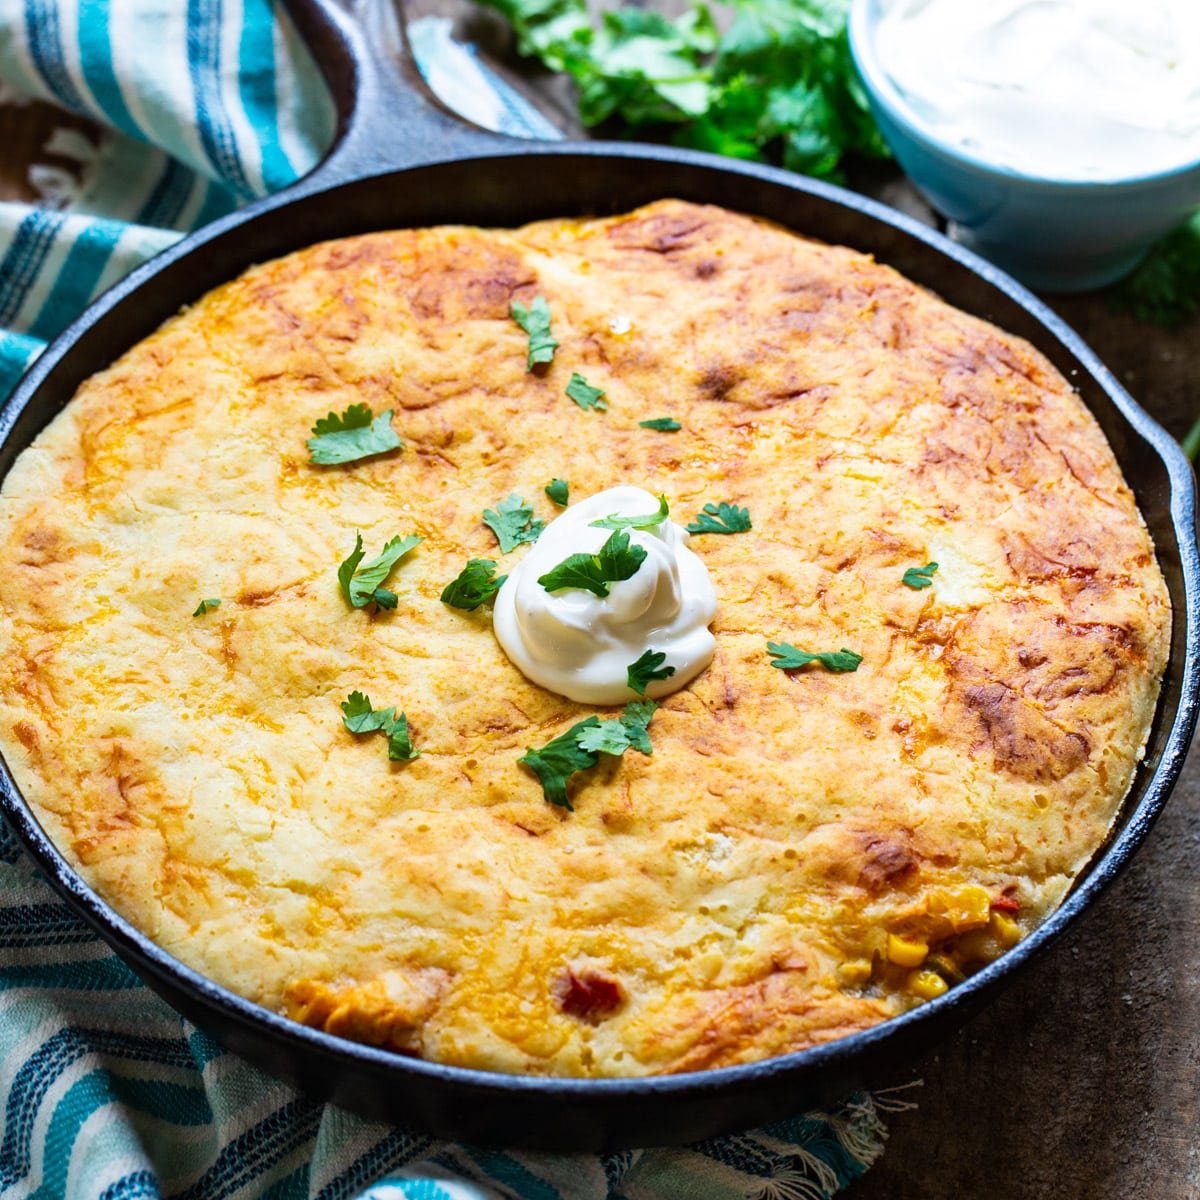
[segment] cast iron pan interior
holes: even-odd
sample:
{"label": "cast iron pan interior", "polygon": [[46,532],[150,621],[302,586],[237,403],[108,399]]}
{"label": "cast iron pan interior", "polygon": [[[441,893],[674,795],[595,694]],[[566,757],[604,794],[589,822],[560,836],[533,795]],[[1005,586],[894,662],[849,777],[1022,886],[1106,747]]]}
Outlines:
{"label": "cast iron pan interior", "polygon": [[166,999],[246,1058],[311,1093],[365,1113],[452,1137],[516,1146],[580,1151],[679,1142],[768,1122],[894,1075],[974,1013],[1096,898],[1140,845],[1180,772],[1196,719],[1200,644],[1194,486],[1191,469],[1176,445],[1127,395],[1076,335],[1035,298],[1001,272],[904,216],[856,195],[774,169],[666,148],[630,144],[518,142],[473,130],[444,114],[416,83],[386,0],[365,0],[358,12],[346,12],[330,0],[292,0],[292,14],[320,61],[340,108],[339,144],[321,167],[292,188],[211,225],[142,267],[96,302],[36,362],[0,415],[0,478],[85,380],[187,303],[247,267],[323,239],[381,229],[453,222],[507,226],[546,216],[618,212],[664,196],[711,202],[773,219],[804,234],[866,250],[956,304],[1032,341],[1077,387],[1111,442],[1155,540],[1174,606],[1172,656],[1147,754],[1117,830],[1059,912],[1002,959],[944,996],[883,1025],[819,1048],[759,1063],[680,1076],[632,1080],[539,1079],[491,1074],[408,1059],[303,1028],[234,996],[182,966],[109,910],[69,867],[45,835],[5,770],[0,771],[0,794],[9,822],[58,891]]}

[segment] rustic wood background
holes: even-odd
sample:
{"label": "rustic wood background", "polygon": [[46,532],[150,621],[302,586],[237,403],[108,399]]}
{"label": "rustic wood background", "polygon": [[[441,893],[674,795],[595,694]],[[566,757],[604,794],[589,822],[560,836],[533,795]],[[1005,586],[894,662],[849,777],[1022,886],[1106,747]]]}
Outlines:
{"label": "rustic wood background", "polygon": [[[849,1200],[1099,1200],[1200,1200],[1200,778],[1200,755],[1193,754],[1167,810],[1130,869],[1071,934],[1041,958],[992,1008],[893,1084],[921,1083],[901,1093],[919,1106],[889,1118],[890,1140],[881,1161],[845,1193]],[[1113,311],[1104,295],[1045,299],[1076,328],[1139,401],[1170,431],[1180,437],[1200,412],[1200,317],[1167,332]],[[0,107],[0,199],[30,199],[26,170],[31,162],[56,162],[41,149],[53,128],[66,123],[100,137],[89,124],[38,104]],[[562,89],[511,58],[501,24],[461,0],[409,0],[410,13],[445,12],[482,43],[503,71],[540,97],[548,112],[562,116]],[[911,212],[934,218],[907,184],[894,176],[871,180],[871,190]]]}

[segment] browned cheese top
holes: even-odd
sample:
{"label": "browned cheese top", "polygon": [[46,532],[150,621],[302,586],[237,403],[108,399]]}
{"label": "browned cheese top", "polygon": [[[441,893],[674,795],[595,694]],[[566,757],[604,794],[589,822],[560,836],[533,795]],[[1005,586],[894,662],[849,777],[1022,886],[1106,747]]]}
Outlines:
{"label": "browned cheese top", "polygon": [[[0,503],[0,750],[57,843],[107,902],[182,961],[254,1001],[333,1032],[444,1062],[515,1072],[621,1076],[694,1070],[772,1056],[836,1038],[905,1010],[1043,920],[1107,834],[1144,746],[1168,649],[1169,603],[1147,533],[1100,430],[1064,380],[1031,346],[953,308],[867,257],[716,208],[665,201],[615,219],[546,221],[517,231],[446,228],[386,232],[320,244],[254,268],[200,300],[88,382],[8,474]],[[550,805],[518,757],[594,712],[528,683],[495,644],[488,609],[454,611],[438,599],[469,558],[494,558],[506,572],[528,548],[501,555],[481,511],[516,492],[547,520],[557,512],[542,489],[557,476],[577,499],[621,483],[665,494],[679,524],[719,500],[749,508],[751,532],[692,537],[718,592],[714,663],[653,716],[651,757],[630,751],[574,778],[574,813]],[[314,420],[358,402],[391,411],[404,449],[344,467],[312,466],[305,443]],[[335,577],[359,530],[369,557],[396,534],[425,539],[392,573],[395,611],[351,610]],[[407,713],[419,759],[389,764],[384,739],[349,734],[338,705],[354,689]],[[526,371],[527,338],[508,313],[542,294],[560,347],[549,367]],[[857,672],[773,669],[766,641],[862,654]],[[572,371],[606,391],[607,411],[584,411],[563,394]],[[905,587],[904,570],[935,561],[932,588]],[[664,415],[683,423],[675,434],[638,427]],[[222,607],[194,618],[206,596]]]}

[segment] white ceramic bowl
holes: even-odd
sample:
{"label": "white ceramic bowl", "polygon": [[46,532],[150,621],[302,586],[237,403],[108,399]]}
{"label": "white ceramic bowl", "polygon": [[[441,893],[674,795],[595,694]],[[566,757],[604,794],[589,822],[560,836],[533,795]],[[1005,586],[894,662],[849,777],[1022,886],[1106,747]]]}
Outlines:
{"label": "white ceramic bowl", "polygon": [[936,210],[953,222],[952,235],[1036,290],[1076,293],[1114,281],[1135,267],[1153,241],[1185,221],[1200,205],[1200,160],[1168,171],[1112,181],[1078,181],[1041,178],[986,161],[986,157],[942,140],[922,122],[878,61],[875,33],[885,7],[884,0],[852,0],[849,16],[849,44],[878,126],[903,169]]}

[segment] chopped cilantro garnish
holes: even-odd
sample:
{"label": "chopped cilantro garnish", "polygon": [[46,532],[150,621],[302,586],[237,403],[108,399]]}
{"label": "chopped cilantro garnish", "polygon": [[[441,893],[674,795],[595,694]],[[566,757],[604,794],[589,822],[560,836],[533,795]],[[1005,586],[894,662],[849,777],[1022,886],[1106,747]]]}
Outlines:
{"label": "chopped cilantro garnish", "polygon": [[564,507],[568,505],[569,489],[569,484],[566,480],[555,478],[544,489],[545,494],[557,505]]}
{"label": "chopped cilantro garnish", "polygon": [[840,651],[810,653],[800,650],[788,643],[767,642],[768,653],[772,658],[771,666],[784,670],[799,669],[815,661],[830,671],[840,673],[856,671],[863,660],[863,656],[843,647]]}
{"label": "chopped cilantro garnish", "polygon": [[448,606],[472,612],[496,594],[508,576],[493,577],[496,567],[495,560],[471,559],[456,578],[447,585],[439,598]]}
{"label": "chopped cilantro garnish", "polygon": [[635,544],[630,546],[629,534],[624,531],[614,531],[597,554],[578,553],[570,555],[550,571],[537,579],[547,592],[570,588],[585,589],[602,598],[609,596],[608,583],[625,580],[633,576],[647,557],[646,548]]}
{"label": "chopped cilantro garnish", "polygon": [[513,301],[510,306],[510,313],[515,322],[528,334],[527,371],[531,371],[536,364],[552,362],[558,342],[551,334],[551,314],[547,301],[539,294],[528,308],[518,301]]}
{"label": "chopped cilantro garnish", "polygon": [[353,691],[341,705],[344,724],[347,730],[355,734],[360,734],[385,730],[395,719],[395,707],[376,710],[372,706],[368,697],[360,691]]}
{"label": "chopped cilantro garnish", "polygon": [[628,687],[644,697],[649,682],[667,679],[675,673],[676,667],[663,665],[666,659],[665,652],[649,649],[627,668]]}
{"label": "chopped cilantro garnish", "polygon": [[668,432],[672,432],[680,430],[683,426],[676,420],[669,417],[662,417],[645,420],[638,422],[640,427],[657,431]]}
{"label": "chopped cilantro garnish", "polygon": [[629,529],[648,530],[656,527],[669,517],[669,507],[664,495],[660,494],[658,511],[651,513],[632,516],[623,516],[616,514],[589,523],[591,527],[610,529]]}
{"label": "chopped cilantro garnish", "polygon": [[361,534],[356,532],[356,547],[338,569],[338,577],[343,595],[352,607],[361,608],[373,602],[381,608],[395,609],[398,600],[397,595],[381,586],[399,560],[423,540],[420,536],[395,537],[387,542],[379,556],[363,564],[364,553]]}
{"label": "chopped cilantro garnish", "polygon": [[401,712],[391,726],[386,731],[388,739],[388,755],[390,761],[410,761],[418,757],[421,752],[415,749],[410,734],[406,714]]}
{"label": "chopped cilantro garnish", "polygon": [[388,410],[373,419],[370,408],[365,404],[353,404],[340,416],[333,412],[317,420],[310,430],[315,436],[307,440],[311,462],[320,465],[332,465],[350,462],[402,447],[403,443],[391,426],[392,411]]}
{"label": "chopped cilantro garnish", "polygon": [[632,747],[647,755],[653,753],[647,728],[657,707],[653,700],[627,704],[620,717],[602,721],[593,715],[576,724],[540,749],[531,748],[517,761],[529,768],[541,782],[545,800],[573,812],[566,786],[572,774],[596,766],[599,752],[619,756]]}
{"label": "chopped cilantro garnish", "polygon": [[938,568],[938,563],[931,562],[922,567],[907,568],[902,577],[902,583],[915,590],[921,590],[933,585],[932,575]]}
{"label": "chopped cilantro garnish", "polygon": [[409,730],[406,713],[401,712],[397,717],[394,707],[374,710],[368,697],[362,692],[354,691],[340,705],[343,712],[343,722],[347,730],[356,735],[378,732],[384,733],[388,740],[388,752],[390,761],[409,761],[419,756],[420,751],[414,749]]}
{"label": "chopped cilantro garnish", "polygon": [[649,738],[648,727],[652,717],[658,707],[654,700],[631,701],[625,705],[619,720],[625,730],[629,745],[645,755],[651,755],[653,751]]}
{"label": "chopped cilantro garnish", "polygon": [[200,617],[220,607],[222,601],[218,598],[211,598],[209,599],[202,599],[196,609],[193,613],[193,617]]}
{"label": "chopped cilantro garnish", "polygon": [[519,544],[536,541],[545,527],[545,521],[533,519],[533,510],[519,495],[511,494],[494,509],[484,509],[483,522],[496,534],[502,553],[509,553]]}
{"label": "chopped cilantro garnish", "polygon": [[689,533],[710,533],[729,534],[747,531],[753,527],[748,509],[724,502],[718,504],[708,503],[704,505],[702,512],[686,528]]}
{"label": "chopped cilantro garnish", "polygon": [[599,721],[580,730],[578,738],[579,749],[597,753],[601,752],[618,756],[631,746],[628,731],[619,719]]}
{"label": "chopped cilantro garnish", "polygon": [[581,409],[605,411],[608,407],[607,402],[604,398],[606,394],[604,390],[589,385],[583,376],[576,371],[572,376],[565,390],[567,396],[573,400]]}
{"label": "chopped cilantro garnish", "polygon": [[596,766],[597,753],[580,748],[579,738],[589,730],[600,727],[599,718],[593,715],[578,723],[539,749],[531,748],[516,761],[526,766],[538,777],[543,789],[544,797],[548,802],[573,811],[566,789],[568,779],[575,773]]}

